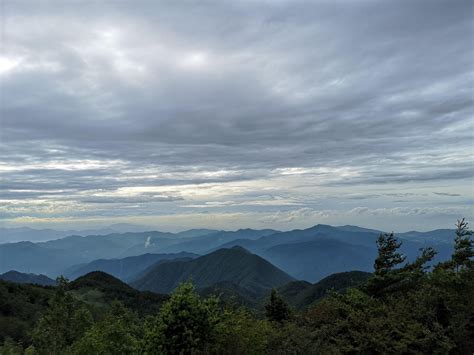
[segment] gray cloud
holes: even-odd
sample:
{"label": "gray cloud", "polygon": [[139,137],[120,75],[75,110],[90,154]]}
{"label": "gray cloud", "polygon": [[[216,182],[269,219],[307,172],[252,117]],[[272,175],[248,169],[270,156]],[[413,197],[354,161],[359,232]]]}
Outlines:
{"label": "gray cloud", "polygon": [[[460,189],[450,195],[435,191],[433,198],[423,197],[426,204],[438,203],[436,197],[472,196],[473,158],[473,41],[472,5],[471,1],[416,1],[390,2],[206,2],[202,3],[124,2],[88,2],[86,6],[73,1],[5,2],[2,33],[0,150],[1,198],[5,201],[46,203],[49,207],[40,217],[62,217],[59,207],[68,201],[71,215],[94,215],[125,214],[184,213],[192,206],[209,206],[227,211],[276,213],[277,205],[322,209],[329,203],[332,209],[351,210],[356,200],[369,201],[373,210],[394,202],[414,209],[424,184],[434,189],[457,184]],[[20,210],[9,208],[6,216],[33,216],[35,212],[25,207]],[[384,190],[410,190],[412,194],[396,201]],[[283,199],[262,198],[262,190]],[[466,215],[472,215],[472,205],[465,203]],[[115,212],[99,207],[113,203]],[[305,217],[299,213],[289,219]]]}

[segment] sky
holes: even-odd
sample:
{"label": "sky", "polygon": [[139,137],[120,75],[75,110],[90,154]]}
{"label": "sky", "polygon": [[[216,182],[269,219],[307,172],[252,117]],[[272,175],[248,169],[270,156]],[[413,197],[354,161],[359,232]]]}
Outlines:
{"label": "sky", "polygon": [[473,2],[460,0],[340,1],[48,1],[0,0],[0,226],[66,229],[102,226],[114,223],[136,223],[171,231],[200,227],[231,229],[250,227],[288,230],[322,223],[336,225],[349,224],[398,231],[452,228],[457,218],[465,217],[474,223],[474,64]]}

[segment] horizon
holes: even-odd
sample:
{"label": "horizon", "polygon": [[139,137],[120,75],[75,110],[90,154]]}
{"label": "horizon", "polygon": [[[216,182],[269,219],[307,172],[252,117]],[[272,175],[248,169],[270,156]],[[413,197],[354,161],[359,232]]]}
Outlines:
{"label": "horizon", "polygon": [[[161,232],[175,234],[181,233],[194,230],[209,230],[219,232],[236,232],[244,230],[263,230],[268,229],[277,232],[285,232],[309,229],[319,226],[327,226],[335,228],[350,227],[372,230],[383,233],[388,233],[392,232],[396,234],[400,233],[419,232],[423,233],[441,230],[450,230],[455,231],[455,224],[450,229],[449,227],[423,230],[408,229],[406,230],[384,230],[367,226],[348,224],[335,225],[320,223],[300,228],[288,229],[263,228],[257,229],[245,226],[234,229],[223,229],[207,227],[203,227],[183,229],[168,229],[160,228],[160,226],[151,226],[134,224],[120,223],[118,224],[113,224],[93,225],[88,227],[64,229],[54,228],[46,228],[26,226],[1,226],[0,229],[12,230],[25,228],[35,231],[50,230],[58,232],[80,232],[95,231],[100,232],[101,230],[105,231],[109,229],[113,230],[117,228],[113,233],[123,234],[124,233],[136,233]],[[469,221],[466,222],[470,225]],[[83,236],[87,236],[85,233]]]}
{"label": "horizon", "polygon": [[119,222],[159,227],[163,232],[202,228],[233,230],[243,228],[289,230],[306,228],[317,224],[366,226],[377,230],[419,231],[452,228],[458,218],[474,221],[474,169],[473,40],[472,1],[407,1],[402,3],[370,1],[358,2],[213,2],[186,4],[155,2],[87,2],[87,6],[74,2],[49,1],[29,2],[2,2],[0,72],[1,87],[0,150],[0,226],[60,229],[89,229]]}

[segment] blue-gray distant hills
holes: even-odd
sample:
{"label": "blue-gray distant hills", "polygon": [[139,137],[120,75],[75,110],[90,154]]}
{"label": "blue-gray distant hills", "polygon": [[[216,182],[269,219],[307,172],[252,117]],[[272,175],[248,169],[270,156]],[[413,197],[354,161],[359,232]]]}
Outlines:
{"label": "blue-gray distant hills", "polygon": [[7,272],[0,275],[0,280],[23,284],[33,284],[45,286],[56,286],[56,281],[44,275],[40,274],[40,275],[29,273],[23,273],[16,271],[12,270],[12,271]]}
{"label": "blue-gray distant hills", "polygon": [[[71,267],[77,265],[93,263],[89,267],[108,272],[113,275],[127,281],[132,278],[134,273],[144,265],[151,266],[153,257],[129,258],[151,254],[167,254],[188,253],[204,255],[225,248],[239,246],[265,259],[295,279],[315,282],[333,273],[356,270],[371,272],[376,252],[376,240],[381,231],[353,226],[336,227],[325,225],[317,225],[307,229],[282,232],[269,229],[260,230],[242,229],[237,231],[193,230],[177,233],[171,233],[155,231],[143,232],[115,233],[104,235],[74,236],[39,243],[25,242],[0,244],[0,273],[12,270],[29,273],[44,274],[53,278],[67,271],[70,276],[78,276]],[[454,231],[445,229],[426,232],[411,232],[395,234],[404,243],[401,249],[411,261],[419,252],[420,248],[430,246],[438,251],[435,261],[448,259],[452,251]],[[127,260],[109,262],[111,269],[105,270],[103,259]],[[86,267],[87,271],[95,271]]]}
{"label": "blue-gray distant hills", "polygon": [[125,282],[130,281],[135,278],[152,265],[154,265],[162,261],[177,260],[191,260],[199,255],[192,253],[182,252],[180,253],[158,254],[146,254],[118,259],[99,259],[86,264],[74,265],[64,272],[64,275],[69,279],[73,280],[79,277],[95,271],[100,271],[111,275]]}
{"label": "blue-gray distant hills", "polygon": [[245,230],[233,232],[221,232],[213,244],[208,241],[199,241],[195,247],[186,247],[189,241],[198,238],[214,235],[218,231],[205,229],[195,229],[178,233],[173,233],[154,231],[134,233],[115,233],[104,235],[93,235],[83,236],[75,235],[45,242],[32,243],[27,241],[23,242],[0,244],[0,272],[15,270],[22,272],[42,273],[52,277],[56,277],[72,266],[91,262],[100,259],[124,258],[146,254],[153,254],[172,253],[171,247],[183,243],[185,247],[175,247],[176,252],[183,252],[196,253],[196,250],[201,250],[200,245],[207,249],[229,240],[244,238],[257,238],[277,231],[267,230]]}

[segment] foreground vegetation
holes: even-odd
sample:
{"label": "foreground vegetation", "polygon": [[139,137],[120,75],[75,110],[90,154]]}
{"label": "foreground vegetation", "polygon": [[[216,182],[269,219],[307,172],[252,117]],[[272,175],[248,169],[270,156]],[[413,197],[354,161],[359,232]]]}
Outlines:
{"label": "foreground vegetation", "polygon": [[[121,299],[118,295],[108,296],[116,299],[108,307],[84,301],[65,279],[59,278],[57,288],[45,288],[31,296],[27,288],[21,289],[25,296],[35,298],[31,309],[13,309],[9,302],[10,312],[23,312],[24,316],[19,321],[15,339],[5,338],[0,354],[164,354],[168,353],[285,354],[389,353],[472,354],[474,350],[474,280],[473,243],[466,222],[458,221],[453,255],[450,260],[434,265],[429,265],[436,252],[430,248],[422,250],[414,262],[406,263],[404,256],[399,253],[400,244],[393,234],[382,234],[377,241],[378,256],[374,264],[374,275],[360,287],[350,289],[343,293],[333,292],[301,312],[293,310],[276,291],[272,292],[263,314],[228,303],[223,303],[216,297],[199,297],[191,283],[182,283],[168,299],[155,299],[150,295],[140,301],[139,309],[129,296]],[[159,311],[150,305],[153,300],[161,304]],[[5,305],[0,303],[0,311],[5,312]],[[0,294],[0,302],[8,295]],[[127,295],[133,295],[132,291],[127,290]],[[3,330],[8,324],[0,324]]]}

